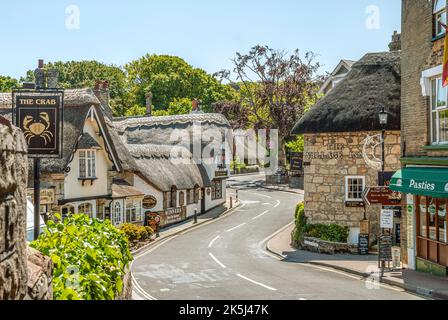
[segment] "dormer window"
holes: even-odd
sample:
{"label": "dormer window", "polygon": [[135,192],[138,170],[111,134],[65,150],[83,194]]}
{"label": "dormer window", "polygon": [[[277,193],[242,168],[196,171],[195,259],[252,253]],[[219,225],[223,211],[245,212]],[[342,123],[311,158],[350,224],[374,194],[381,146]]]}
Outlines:
{"label": "dormer window", "polygon": [[434,37],[438,37],[444,35],[445,33],[445,28],[441,25],[447,23],[447,7],[446,0],[434,0],[433,16],[434,28]]}
{"label": "dormer window", "polygon": [[96,151],[94,150],[80,150],[79,153],[79,178],[82,179],[92,179],[96,178]]}

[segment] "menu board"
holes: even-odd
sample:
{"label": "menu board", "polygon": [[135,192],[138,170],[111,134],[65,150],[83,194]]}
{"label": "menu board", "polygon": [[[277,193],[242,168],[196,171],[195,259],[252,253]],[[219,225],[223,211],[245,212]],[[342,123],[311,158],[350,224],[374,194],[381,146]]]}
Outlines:
{"label": "menu board", "polygon": [[369,253],[369,235],[367,234],[359,234],[358,243],[358,254],[361,255],[368,255]]}
{"label": "menu board", "polygon": [[392,236],[386,236],[384,235],[379,237],[379,260],[382,261],[392,261],[392,247],[393,243],[392,240]]}

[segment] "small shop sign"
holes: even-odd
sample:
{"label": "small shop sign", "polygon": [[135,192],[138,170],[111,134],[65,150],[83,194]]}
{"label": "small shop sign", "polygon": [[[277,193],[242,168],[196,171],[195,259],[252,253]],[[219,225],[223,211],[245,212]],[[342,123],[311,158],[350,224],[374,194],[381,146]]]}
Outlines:
{"label": "small shop sign", "polygon": [[382,209],[381,211],[380,228],[391,229],[393,228],[394,211],[389,209]]}
{"label": "small shop sign", "polygon": [[63,111],[63,92],[54,90],[50,91],[41,90],[37,91],[25,90],[27,91],[17,90],[12,92],[13,102],[13,115],[15,124],[23,131],[28,148],[28,157],[33,158],[60,158],[62,155],[62,133]]}
{"label": "small shop sign", "polygon": [[[41,189],[40,192],[40,204],[43,205],[50,205],[54,203],[55,203],[55,194],[54,189]],[[34,190],[32,189],[28,189],[27,192],[27,196],[31,198],[32,199],[34,194]]]}
{"label": "small shop sign", "polygon": [[144,209],[150,209],[154,208],[157,204],[157,199],[153,196],[147,196],[143,198],[142,205]]}
{"label": "small shop sign", "polygon": [[216,170],[215,173],[215,178],[227,178],[229,174],[228,173],[227,169],[219,169],[221,170]]}
{"label": "small shop sign", "polygon": [[379,260],[383,262],[388,262],[392,261],[392,236],[381,235],[379,239]]}

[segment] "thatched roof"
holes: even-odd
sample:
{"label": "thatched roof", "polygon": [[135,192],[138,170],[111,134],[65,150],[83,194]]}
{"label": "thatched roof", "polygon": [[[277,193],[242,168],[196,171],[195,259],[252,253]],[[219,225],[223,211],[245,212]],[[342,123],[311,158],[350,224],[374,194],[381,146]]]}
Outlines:
{"label": "thatched roof", "polygon": [[[175,145],[179,145],[180,138],[174,139],[170,139],[171,135],[177,130],[185,130],[189,135],[192,142],[193,130],[194,125],[201,126],[202,132],[209,130],[216,130],[215,132],[223,137],[230,133],[225,130],[230,129],[230,125],[228,121],[222,114],[210,113],[189,113],[191,114],[169,116],[151,117],[117,118],[113,119],[113,125],[120,136],[124,138],[125,142],[129,144],[142,144]],[[202,145],[206,145],[210,141],[202,141]]]}
{"label": "thatched roof", "polygon": [[[111,140],[106,125],[103,114],[100,108],[100,103],[91,89],[78,89],[74,90],[64,90],[64,110],[63,133],[63,159],[41,159],[41,173],[63,173],[70,162],[73,154],[79,148],[79,143],[83,144],[87,143],[92,145],[94,139],[84,138],[82,132],[85,120],[91,107],[94,107],[98,116],[99,120],[105,131],[106,139]],[[12,97],[11,93],[0,93],[0,114],[11,120]],[[117,152],[112,144],[110,151],[117,160],[118,158]],[[116,168],[119,170],[122,168]]]}
{"label": "thatched roof", "polygon": [[199,167],[194,163],[192,155],[186,148],[174,146],[167,146],[148,144],[128,144],[126,146],[137,164],[140,172],[149,182],[162,191],[169,191],[173,185],[180,189],[189,189],[193,188],[197,185],[203,188],[204,184]]}
{"label": "thatched roof", "polygon": [[346,77],[340,83],[305,114],[294,127],[292,134],[343,132],[374,131],[382,129],[379,123],[378,114],[380,110],[380,105],[384,105],[389,115],[387,130],[400,130],[401,79],[400,66],[400,52],[367,53],[362,59],[353,65],[351,70]]}
{"label": "thatched roof", "polygon": [[78,149],[101,149],[101,147],[98,143],[89,133],[86,132],[82,134],[78,142],[78,146],[77,144]]}
{"label": "thatched roof", "polygon": [[112,186],[112,198],[116,199],[119,198],[135,197],[140,196],[144,196],[144,193],[138,189],[131,185],[126,181],[122,179],[114,179]]}

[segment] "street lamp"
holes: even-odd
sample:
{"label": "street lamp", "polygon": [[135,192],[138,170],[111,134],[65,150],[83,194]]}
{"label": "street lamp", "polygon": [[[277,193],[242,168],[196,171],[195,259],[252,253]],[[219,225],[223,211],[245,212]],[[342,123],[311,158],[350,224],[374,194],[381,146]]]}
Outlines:
{"label": "street lamp", "polygon": [[382,106],[380,111],[379,114],[379,121],[382,128],[381,140],[382,144],[382,179],[384,183],[385,160],[385,136],[386,128],[388,121],[388,114],[386,111],[384,106]]}

